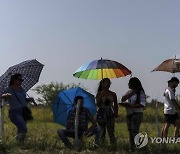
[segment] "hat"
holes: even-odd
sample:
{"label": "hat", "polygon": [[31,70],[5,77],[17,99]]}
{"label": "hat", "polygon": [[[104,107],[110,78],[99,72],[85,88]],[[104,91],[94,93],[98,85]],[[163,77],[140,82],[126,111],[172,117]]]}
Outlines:
{"label": "hat", "polygon": [[171,82],[178,82],[179,84],[179,79],[175,77],[172,77],[168,82],[168,83]]}

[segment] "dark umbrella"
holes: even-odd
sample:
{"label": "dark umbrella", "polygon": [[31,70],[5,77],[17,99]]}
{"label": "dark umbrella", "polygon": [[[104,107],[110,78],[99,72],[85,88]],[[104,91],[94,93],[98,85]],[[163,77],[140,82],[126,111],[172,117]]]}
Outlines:
{"label": "dark umbrella", "polygon": [[[31,60],[29,60],[25,61],[13,66],[9,67],[7,71],[0,77],[0,95],[1,97],[3,93],[6,88],[8,87],[11,76],[17,73],[22,74],[23,78],[22,87],[26,92],[36,84],[39,80],[40,74],[42,70],[44,65],[39,62],[35,59]],[[1,128],[1,133],[2,139],[4,142],[4,112],[3,107],[4,103],[4,99],[2,99],[1,110],[1,118],[0,122]]]}
{"label": "dark umbrella", "polygon": [[0,96],[3,92],[8,86],[11,76],[17,73],[22,74],[23,78],[22,87],[26,92],[36,84],[39,80],[40,74],[42,70],[44,65],[39,62],[36,59],[30,60],[25,61],[13,66],[9,67],[7,71],[0,77]]}

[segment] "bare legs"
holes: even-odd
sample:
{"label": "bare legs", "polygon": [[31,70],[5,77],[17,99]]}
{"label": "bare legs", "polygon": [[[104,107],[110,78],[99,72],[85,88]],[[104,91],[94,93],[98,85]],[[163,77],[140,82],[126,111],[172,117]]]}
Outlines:
{"label": "bare legs", "polygon": [[167,137],[168,131],[170,124],[169,123],[165,123],[162,128],[161,133],[162,137],[166,137],[165,138]]}
{"label": "bare legs", "polygon": [[[161,136],[166,138],[168,134],[168,130],[170,126],[170,123],[165,123],[162,128],[161,132]],[[177,138],[179,134],[180,124],[180,119],[176,121],[174,131],[174,137]]]}

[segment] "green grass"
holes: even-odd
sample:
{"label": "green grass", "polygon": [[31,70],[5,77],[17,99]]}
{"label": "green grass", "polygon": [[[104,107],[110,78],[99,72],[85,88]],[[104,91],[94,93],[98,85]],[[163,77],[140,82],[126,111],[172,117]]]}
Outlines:
{"label": "green grass", "polygon": [[[33,107],[32,109],[34,120],[28,123],[28,130],[26,142],[22,145],[16,143],[15,139],[16,131],[16,127],[9,121],[7,107],[5,109],[5,143],[0,143],[0,151],[6,153],[4,152],[11,153],[50,153],[57,154],[61,153],[65,154],[72,153],[104,153],[102,154],[111,153],[128,153],[129,147],[127,126],[126,125],[126,112],[124,108],[120,108],[119,112],[119,116],[116,121],[115,130],[115,134],[117,138],[117,145],[118,145],[116,149],[109,144],[109,139],[110,138],[106,137],[106,141],[104,145],[94,150],[93,143],[93,137],[84,140],[83,146],[78,150],[72,150],[66,149],[61,141],[57,135],[57,129],[62,127],[61,126],[53,122],[52,115],[52,109],[45,107]],[[180,144],[153,144],[149,142],[148,145],[140,149],[137,149],[137,153],[176,153],[180,152]],[[144,112],[144,119],[139,132],[147,132],[149,137],[157,137],[157,127],[155,123],[155,112],[152,107],[148,107]],[[173,136],[173,126],[171,126],[169,130],[169,136]],[[159,111],[159,118],[161,123],[163,118],[163,113]],[[160,124],[160,128],[162,127],[162,123]]]}

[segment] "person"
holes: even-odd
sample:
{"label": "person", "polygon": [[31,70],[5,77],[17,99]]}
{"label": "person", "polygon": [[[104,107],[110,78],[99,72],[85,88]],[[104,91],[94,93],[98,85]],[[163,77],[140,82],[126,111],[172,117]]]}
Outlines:
{"label": "person", "polygon": [[[128,85],[129,86],[129,90],[122,96],[120,105],[124,106],[126,108],[127,114],[126,118],[127,120],[127,125],[129,133],[130,150],[133,151],[134,151],[134,145],[135,147],[134,138],[139,132],[140,127],[143,117],[143,108],[145,107],[146,97],[145,92],[140,81],[137,77],[133,77],[131,78],[130,79]],[[128,101],[128,102],[125,101],[129,100]]]}
{"label": "person", "polygon": [[114,133],[115,133],[114,129],[115,123],[115,118],[119,117],[118,116],[118,108],[117,97],[116,93],[112,91],[109,89],[111,84],[111,82],[109,78],[105,78],[100,81],[96,96],[96,102],[99,109],[98,108],[97,117],[97,121],[99,125],[100,126],[102,131],[101,138],[101,143],[104,143],[105,139],[106,132],[106,128],[109,136],[110,142],[111,144],[116,146],[116,139]]}
{"label": "person", "polygon": [[[74,103],[75,107],[70,110],[68,114],[67,120],[67,124],[66,129],[58,129],[57,132],[60,138],[63,142],[67,148],[73,148],[73,146],[70,142],[68,138],[68,137],[75,138],[75,122],[76,110],[77,104],[79,101],[79,115],[78,132],[78,138],[81,139],[84,137],[89,137],[95,135],[95,144],[98,144],[100,136],[100,129],[97,125],[95,120],[88,109],[84,107],[83,106],[83,102],[84,98],[81,96],[76,96],[74,100]],[[88,129],[88,124],[89,120],[92,124]]]}
{"label": "person", "polygon": [[16,74],[12,75],[10,80],[8,88],[4,91],[6,92],[0,96],[5,99],[8,104],[9,102],[9,117],[11,122],[17,127],[17,131],[16,140],[19,142],[24,142],[25,140],[26,135],[27,131],[27,122],[23,117],[23,112],[22,114],[23,108],[23,107],[27,106],[27,102],[31,101],[34,102],[34,99],[32,98],[26,98],[26,93],[22,87],[21,86],[23,79],[21,74]]}
{"label": "person", "polygon": [[164,95],[164,118],[165,122],[163,126],[161,131],[162,137],[167,137],[168,133],[169,126],[172,124],[175,126],[174,133],[174,137],[177,138],[179,133],[180,123],[180,118],[177,112],[180,111],[180,106],[177,102],[175,98],[175,93],[176,87],[177,87],[179,83],[179,79],[175,77],[172,77],[168,82],[168,86],[165,90]]}

